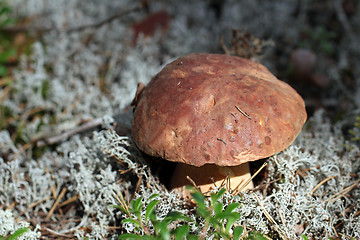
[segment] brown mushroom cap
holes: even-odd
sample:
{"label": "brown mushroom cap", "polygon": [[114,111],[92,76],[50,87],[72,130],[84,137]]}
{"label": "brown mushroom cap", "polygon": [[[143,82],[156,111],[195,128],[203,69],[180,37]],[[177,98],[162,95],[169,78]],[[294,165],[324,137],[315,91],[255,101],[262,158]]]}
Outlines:
{"label": "brown mushroom cap", "polygon": [[139,100],[135,109],[132,132],[134,141],[141,150],[150,155],[159,157],[172,161],[198,166],[210,163],[222,166],[233,166],[270,156],[288,147],[295,140],[307,118],[304,101],[296,91],[287,84],[279,80],[262,65],[253,61],[237,57],[218,54],[210,54],[200,53],[185,56],[177,59],[169,64],[151,80],[141,93]]}

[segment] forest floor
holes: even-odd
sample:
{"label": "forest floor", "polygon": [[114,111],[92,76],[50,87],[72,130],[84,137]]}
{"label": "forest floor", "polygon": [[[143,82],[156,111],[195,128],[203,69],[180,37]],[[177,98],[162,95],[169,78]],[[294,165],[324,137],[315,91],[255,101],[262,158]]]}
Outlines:
{"label": "forest floor", "polygon": [[[356,0],[293,1],[233,0],[185,1],[77,0],[7,0],[0,3],[0,237],[8,237],[17,229],[29,227],[22,239],[114,239],[123,233],[146,235],[156,234],[153,223],[144,220],[146,227],[122,222],[128,215],[112,205],[128,206],[132,200],[141,197],[145,205],[150,204],[154,193],[158,202],[156,209],[157,218],[162,219],[174,209],[191,218],[190,232],[206,238],[214,238],[215,227],[208,228],[185,199],[167,189],[167,163],[161,163],[146,156],[137,149],[131,138],[132,103],[139,81],[145,84],[168,63],[181,56],[195,52],[226,53],[252,59],[265,65],[273,74],[293,87],[305,100],[308,120],[297,140],[286,150],[262,161],[269,163],[255,179],[256,190],[234,196],[228,191],[219,199],[225,207],[238,202],[236,225],[247,230],[249,239],[259,239],[249,233],[257,233],[269,239],[360,239],[360,47],[360,3]],[[140,210],[142,218],[147,214],[145,207]],[[252,171],[256,171],[261,164],[253,164]],[[228,234],[234,236],[235,229]]]}

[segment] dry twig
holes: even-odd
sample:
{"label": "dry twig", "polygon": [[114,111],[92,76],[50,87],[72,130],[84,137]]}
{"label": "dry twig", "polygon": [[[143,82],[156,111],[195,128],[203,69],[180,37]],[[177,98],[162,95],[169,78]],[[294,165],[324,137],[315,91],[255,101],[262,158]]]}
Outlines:
{"label": "dry twig", "polygon": [[270,222],[270,223],[274,225],[277,232],[278,232],[282,239],[288,239],[283,232],[280,227],[267,211],[264,207],[263,203],[262,203],[259,198],[255,193],[254,195],[257,200],[259,204],[261,209],[266,217]]}
{"label": "dry twig", "polygon": [[60,202],[60,201],[65,194],[67,190],[67,189],[65,186],[60,193],[53,206],[50,210],[45,219],[48,220],[49,220],[51,216],[57,207]]}
{"label": "dry twig", "polygon": [[327,202],[331,200],[332,200],[331,203],[333,203],[339,199],[340,198],[344,196],[348,193],[360,183],[360,179],[358,179],[355,183],[345,188],[332,196],[325,200],[325,202]]}
{"label": "dry twig", "polygon": [[71,129],[67,130],[67,131],[55,136],[46,137],[42,139],[35,141],[37,147],[41,147],[46,145],[50,145],[61,142],[62,141],[78,133],[80,133],[91,129],[100,126],[102,122],[102,118],[97,118]]}
{"label": "dry twig", "polygon": [[314,187],[315,188],[308,193],[311,195],[322,185],[326,182],[329,181],[329,180],[334,178],[338,176],[331,176],[321,181],[318,185]]}
{"label": "dry twig", "polygon": [[266,161],[253,175],[253,176],[246,181],[240,188],[240,185],[241,183],[235,188],[233,194],[235,195],[241,192],[253,179],[254,178],[258,175],[263,168],[267,165]]}
{"label": "dry twig", "polygon": [[56,231],[46,227],[44,229],[50,233],[51,234],[59,237],[63,237],[69,239],[73,237],[74,236],[63,234],[64,233],[60,233]]}
{"label": "dry twig", "polygon": [[187,180],[197,189],[201,192],[200,187],[198,187],[194,180],[189,177],[191,176],[186,176]]}
{"label": "dry twig", "polygon": [[33,208],[38,205],[45,201],[49,200],[49,197],[44,197],[46,198],[41,199],[36,202],[31,204],[24,210],[18,215],[21,216],[26,213],[29,209]]}
{"label": "dry twig", "polygon": [[[144,8],[145,4],[146,6],[146,1],[142,1],[141,3],[134,7],[120,12],[100,21],[95,23],[80,26],[67,29],[67,30],[64,31],[70,33],[72,32],[85,30],[91,28],[99,28],[104,25],[113,22],[113,21],[126,15],[133,12],[139,11]],[[56,31],[61,32],[65,30],[63,29],[56,29],[53,27],[43,28],[31,26],[30,24],[25,24],[21,25],[11,26],[6,26],[2,28],[2,31],[11,33],[26,32],[32,32],[40,35],[47,32],[52,31]]]}
{"label": "dry twig", "polygon": [[57,208],[60,208],[66,205],[76,201],[79,197],[79,193],[78,195],[76,195],[70,198],[59,204],[58,204]]}
{"label": "dry twig", "polygon": [[115,20],[121,17],[130,13],[135,12],[141,10],[144,6],[144,2],[141,2],[140,4],[130,9],[128,9],[117,14],[111,16],[97,23],[90,24],[72,28],[68,29],[67,32],[69,33],[77,31],[81,31],[90,28],[99,28],[104,25],[110,23]]}
{"label": "dry twig", "polygon": [[[280,209],[281,208],[277,208],[281,221],[284,226],[285,226],[285,222],[283,216],[282,217],[282,213]],[[284,230],[287,238],[290,239],[290,236],[286,229]]]}

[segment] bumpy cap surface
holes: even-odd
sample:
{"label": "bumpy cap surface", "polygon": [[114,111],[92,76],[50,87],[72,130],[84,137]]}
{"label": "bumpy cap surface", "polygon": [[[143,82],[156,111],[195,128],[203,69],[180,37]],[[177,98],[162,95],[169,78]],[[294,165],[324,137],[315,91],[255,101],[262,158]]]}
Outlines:
{"label": "bumpy cap surface", "polygon": [[225,166],[232,166],[270,156],[286,148],[295,140],[306,120],[306,114],[304,101],[296,91],[287,84],[279,80],[261,64],[242,58],[218,54],[205,54],[201,53],[187,55],[172,62],[153,78],[140,94],[134,113],[133,127],[132,131],[134,141],[141,150],[150,155],[160,157],[170,161],[179,162],[199,166],[209,163]]}

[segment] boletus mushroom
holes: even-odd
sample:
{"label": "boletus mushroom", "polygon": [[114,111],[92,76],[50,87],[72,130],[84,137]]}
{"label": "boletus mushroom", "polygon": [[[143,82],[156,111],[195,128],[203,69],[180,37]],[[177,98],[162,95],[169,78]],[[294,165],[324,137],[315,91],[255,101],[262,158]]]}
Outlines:
{"label": "boletus mushroom", "polygon": [[[286,83],[277,79],[267,68],[256,62],[238,57],[219,54],[196,53],[181,57],[164,67],[141,92],[136,104],[132,128],[133,139],[140,150],[149,155],[158,157],[178,163],[171,180],[171,189],[183,191],[184,186],[190,183],[186,177],[189,176],[204,193],[214,187],[214,182],[218,186],[228,177],[232,189],[246,182],[250,177],[248,162],[268,157],[286,148],[295,140],[307,118],[304,101],[298,93]],[[253,184],[250,182],[245,189],[253,188]]]}

